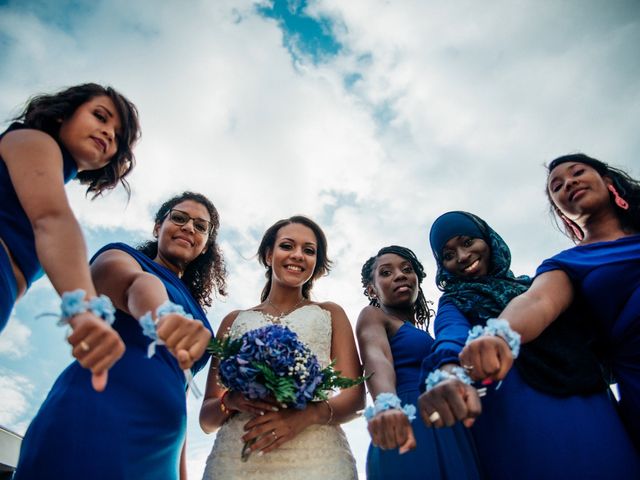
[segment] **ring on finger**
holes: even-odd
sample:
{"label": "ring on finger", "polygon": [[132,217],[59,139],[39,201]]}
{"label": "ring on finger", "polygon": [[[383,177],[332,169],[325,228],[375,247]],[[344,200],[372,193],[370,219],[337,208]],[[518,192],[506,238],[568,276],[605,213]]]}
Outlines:
{"label": "ring on finger", "polygon": [[469,371],[473,370],[474,366],[472,365],[462,365],[462,368],[467,371]]}
{"label": "ring on finger", "polygon": [[430,422],[434,423],[440,419],[441,417],[439,413],[440,412],[434,411],[428,418]]}
{"label": "ring on finger", "polygon": [[79,344],[80,349],[85,352],[88,352],[91,348],[89,344],[86,341],[82,340]]}
{"label": "ring on finger", "polygon": [[278,439],[278,437],[275,431],[276,430],[272,430],[271,433],[274,438],[274,441]]}

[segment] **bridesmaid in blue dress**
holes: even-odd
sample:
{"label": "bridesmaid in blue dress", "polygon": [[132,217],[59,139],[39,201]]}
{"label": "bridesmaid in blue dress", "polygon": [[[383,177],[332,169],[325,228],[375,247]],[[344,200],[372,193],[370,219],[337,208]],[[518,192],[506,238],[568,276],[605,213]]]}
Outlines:
{"label": "bridesmaid in blue dress", "polygon": [[[462,420],[471,427],[486,478],[499,479],[633,478],[638,471],[638,459],[617,413],[595,354],[595,331],[586,312],[574,309],[566,312],[548,331],[522,348],[513,369],[500,385],[488,386],[480,408],[476,388],[455,378],[442,382],[420,397],[421,412],[426,423],[438,427]],[[489,319],[498,315],[511,299],[527,291],[531,283],[529,276],[515,277],[510,270],[510,251],[502,238],[479,217],[465,212],[448,212],[438,218],[431,228],[430,241],[438,266],[437,285],[443,292],[435,321],[436,341],[434,352],[424,361],[422,378],[435,369],[442,368],[446,370],[459,365],[458,355],[463,348],[470,329],[476,325],[484,326]]]}
{"label": "bridesmaid in blue dress", "polygon": [[[522,337],[522,342],[528,342],[553,326],[559,314],[571,305],[581,305],[590,310],[596,318],[598,335],[604,346],[600,356],[611,370],[620,390],[620,411],[636,445],[640,450],[640,183],[624,172],[583,154],[573,154],[560,157],[551,162],[547,182],[547,191],[552,209],[564,225],[566,233],[578,245],[542,263],[530,291],[510,304],[502,315]],[[478,366],[476,377],[502,378],[509,368],[509,357],[500,357],[500,344],[480,355],[477,351],[492,340],[481,338],[469,345],[465,353],[469,361]],[[485,366],[478,365],[478,360],[486,360]]]}
{"label": "bridesmaid in blue dress", "polygon": [[[98,394],[90,388],[87,371],[74,362],[59,377],[25,435],[14,480],[51,478],[112,480],[125,479],[178,479],[179,468],[185,471],[183,447],[186,427],[185,368],[196,374],[206,363],[209,356],[203,354],[211,336],[211,328],[202,307],[211,305],[211,296],[214,291],[224,294],[225,284],[224,264],[216,240],[219,224],[218,214],[212,203],[202,195],[186,192],[163,203],[156,216],[154,234],[158,241],[148,242],[137,249],[121,243],[107,244],[93,257],[91,271],[98,291],[109,296],[117,308],[114,327],[126,344],[125,354],[109,372],[110,378],[106,390]],[[156,317],[158,343],[152,356],[148,358],[151,339],[147,335],[147,325],[137,319]],[[173,308],[167,308],[167,300],[174,303]]]}
{"label": "bridesmaid in blue dress", "polygon": [[[132,148],[140,133],[136,107],[114,89],[90,83],[71,87],[56,93],[36,96],[30,99],[24,110],[0,137],[0,333],[6,325],[15,303],[45,271],[58,294],[82,289],[88,302],[96,296],[86,259],[86,247],[79,224],[72,211],[65,192],[65,184],[75,178],[87,186],[87,193],[96,198],[121,183],[129,191],[125,177],[135,165]],[[102,391],[106,383],[106,371],[122,354],[124,346],[116,332],[98,316],[89,311],[75,314],[68,322],[73,331],[68,340],[72,347],[72,353],[84,368],[91,369],[94,388]],[[87,355],[86,345],[92,345],[92,353]]]}
{"label": "bridesmaid in blue dress", "polygon": [[[420,286],[425,275],[423,267],[411,250],[397,246],[384,247],[365,263],[361,272],[365,295],[370,299],[370,305],[364,308],[359,316],[356,329],[358,342],[366,373],[372,375],[366,384],[377,406],[382,398],[397,395],[403,405],[415,405],[419,394],[418,381],[422,361],[430,352],[434,341],[427,331],[430,309]],[[367,459],[367,479],[479,479],[476,455],[470,435],[461,424],[442,429],[429,429],[419,420],[411,422],[401,408],[391,408],[375,414],[368,424],[372,440]]]}

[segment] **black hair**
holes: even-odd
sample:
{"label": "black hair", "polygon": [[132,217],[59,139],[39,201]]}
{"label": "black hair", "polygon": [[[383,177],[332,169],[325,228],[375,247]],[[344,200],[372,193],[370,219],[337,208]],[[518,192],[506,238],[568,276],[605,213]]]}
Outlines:
{"label": "black hair", "polygon": [[[212,303],[212,295],[213,291],[222,296],[226,295],[226,268],[222,253],[217,242],[217,236],[219,228],[219,214],[212,202],[202,194],[187,191],[164,202],[158,210],[154,220],[156,225],[162,224],[171,209],[176,205],[186,200],[190,200],[205,206],[210,216],[211,228],[207,241],[207,250],[187,265],[181,279],[186,285],[191,294],[202,307],[209,307]],[[158,240],[144,242],[136,248],[153,260],[158,252]]]}
{"label": "black hair", "polygon": [[30,98],[21,114],[14,119],[20,121],[27,127],[43,131],[58,140],[61,122],[71,117],[78,107],[95,97],[104,95],[109,97],[113,102],[121,120],[121,132],[118,136],[118,147],[115,154],[108,164],[96,170],[78,172],[77,177],[81,184],[88,185],[86,195],[93,194],[92,199],[102,195],[104,191],[115,188],[120,182],[130,197],[130,188],[125,178],[135,166],[135,158],[132,151],[134,145],[140,137],[140,130],[137,107],[121,94],[111,87],[99,85],[94,83],[88,83],[67,88],[61,91],[51,94],[42,94]]}
{"label": "black hair", "polygon": [[427,277],[423,266],[413,251],[405,247],[394,245],[379,249],[376,255],[368,259],[364,264],[361,270],[361,281],[364,288],[364,294],[369,300],[370,305],[380,308],[379,298],[370,296],[369,287],[374,281],[374,270],[377,259],[384,254],[395,254],[409,261],[418,279],[418,295],[413,307],[416,320],[416,325],[425,330],[427,329],[433,312],[429,305],[433,302],[426,300],[421,286],[422,280]]}
{"label": "black hair", "polygon": [[[582,163],[594,168],[600,176],[609,178],[621,197],[628,202],[629,206],[627,210],[615,207],[615,212],[623,229],[627,231],[640,232],[640,181],[633,178],[623,170],[611,166],[601,161],[581,153],[575,153],[556,158],[548,165],[548,175],[560,164],[571,162]],[[565,216],[555,204],[547,186],[545,191],[550,204],[550,210],[556,220],[556,224],[560,227],[557,218],[561,219],[564,233],[576,243],[584,239],[584,233],[579,225]],[[614,196],[610,192],[610,199],[614,203]]]}
{"label": "black hair", "polygon": [[266,230],[257,251],[258,260],[266,269],[265,276],[267,281],[261,294],[261,301],[265,301],[270,292],[272,280],[272,268],[267,263],[267,257],[269,253],[273,251],[277,234],[282,227],[292,224],[300,224],[305,226],[312,230],[316,238],[317,243],[316,254],[316,264],[312,276],[302,287],[302,294],[304,298],[309,299],[309,295],[313,285],[314,280],[329,273],[332,264],[327,255],[327,242],[325,234],[319,225],[309,218],[301,215],[296,215],[285,219],[279,220]]}

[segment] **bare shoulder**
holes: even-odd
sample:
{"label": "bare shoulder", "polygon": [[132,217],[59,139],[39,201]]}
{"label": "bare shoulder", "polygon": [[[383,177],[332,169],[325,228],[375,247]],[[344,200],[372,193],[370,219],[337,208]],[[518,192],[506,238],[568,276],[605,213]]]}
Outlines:
{"label": "bare shoulder", "polygon": [[338,315],[342,315],[346,316],[344,309],[339,305],[333,302],[328,301],[324,302],[315,302],[312,303],[325,310],[326,310],[332,314],[332,317],[334,314]]}
{"label": "bare shoulder", "polygon": [[358,317],[357,322],[357,328],[366,323],[368,325],[375,324],[379,324],[386,325],[388,317],[380,308],[375,307],[371,305],[366,305],[361,311]]}
{"label": "bare shoulder", "polygon": [[0,143],[0,149],[3,159],[13,159],[17,157],[24,158],[31,160],[34,153],[47,153],[62,158],[60,148],[54,138],[44,132],[33,129],[22,129],[9,132],[5,134]]}
{"label": "bare shoulder", "polygon": [[107,269],[112,273],[115,271],[128,270],[128,271],[135,270],[142,270],[140,265],[131,255],[124,251],[117,249],[111,249],[103,252],[94,260],[91,267],[93,271]]}

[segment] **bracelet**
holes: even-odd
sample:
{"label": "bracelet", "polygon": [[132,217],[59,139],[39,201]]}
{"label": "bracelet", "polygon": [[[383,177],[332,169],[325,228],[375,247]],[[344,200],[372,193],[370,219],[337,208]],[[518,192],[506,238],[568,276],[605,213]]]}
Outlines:
{"label": "bracelet", "polygon": [[506,341],[512,353],[513,358],[517,358],[519,353],[521,340],[520,335],[511,328],[507,320],[503,319],[496,319],[492,318],[487,321],[486,326],[476,325],[470,330],[465,345],[467,345],[472,341],[482,336],[488,335],[497,336]]}
{"label": "bracelet", "polygon": [[220,408],[223,414],[227,415],[231,415],[235,413],[235,410],[230,409],[225,405],[224,400],[226,396],[229,392],[229,390],[225,390],[225,391],[220,398]]}
{"label": "bracelet", "polygon": [[469,385],[473,382],[462,367],[456,366],[451,369],[451,371],[440,369],[430,372],[425,382],[427,392],[434,388],[437,385],[449,379],[457,379]]}
{"label": "bracelet", "polygon": [[326,420],[325,425],[329,425],[332,421],[334,417],[334,410],[330,403],[328,399],[321,401],[326,404],[329,410],[329,417],[327,421]]}
{"label": "bracelet", "polygon": [[[143,315],[138,320],[142,328],[142,333],[153,340],[149,345],[147,354],[150,359],[155,354],[156,346],[164,344],[157,334],[156,325],[150,310]],[[168,300],[155,309],[158,320],[164,316],[172,313],[176,313],[190,319],[194,318],[190,314],[186,313],[183,307]]]}
{"label": "bracelet", "polygon": [[364,412],[364,417],[370,422],[378,413],[392,409],[397,409],[402,411],[408,418],[411,423],[416,417],[416,408],[414,405],[410,404],[401,405],[401,401],[398,396],[393,393],[385,392],[386,393],[381,393],[376,397],[373,408],[372,406],[367,407]]}
{"label": "bracelet", "polygon": [[57,325],[64,325],[69,323],[70,319],[76,315],[89,311],[96,316],[102,319],[110,325],[115,321],[115,309],[110,299],[104,295],[94,297],[87,301],[84,300],[86,293],[84,289],[79,289],[69,292],[64,292],[61,296],[61,315]]}

